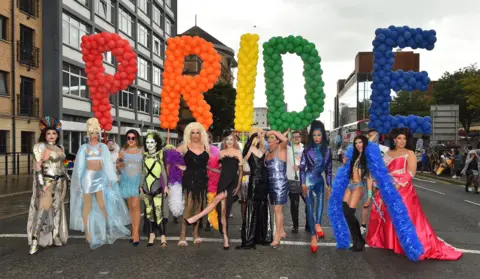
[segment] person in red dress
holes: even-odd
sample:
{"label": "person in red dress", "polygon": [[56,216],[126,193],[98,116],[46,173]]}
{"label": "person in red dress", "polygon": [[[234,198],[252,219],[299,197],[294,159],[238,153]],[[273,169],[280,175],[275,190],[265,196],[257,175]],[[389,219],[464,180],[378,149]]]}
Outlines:
{"label": "person in red dress", "polygon": [[[414,153],[406,148],[407,141],[409,134],[407,129],[393,129],[392,134],[394,145],[392,149],[384,155],[384,160],[386,165],[393,180],[393,182],[407,209],[419,239],[423,246],[424,253],[420,256],[419,260],[429,259],[448,260],[457,260],[462,256],[462,252],[457,251],[451,246],[438,238],[423,212],[419,200],[412,182],[412,180],[416,172],[417,160]],[[367,243],[371,247],[389,249],[394,251],[395,253],[405,255],[399,241],[391,219],[379,193],[378,192],[375,198],[375,205],[372,209],[368,228]]]}

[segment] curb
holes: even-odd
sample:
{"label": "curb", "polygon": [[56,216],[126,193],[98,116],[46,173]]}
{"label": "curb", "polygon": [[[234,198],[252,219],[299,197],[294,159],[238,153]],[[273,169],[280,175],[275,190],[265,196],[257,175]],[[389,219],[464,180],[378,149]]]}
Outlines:
{"label": "curb", "polygon": [[461,180],[454,180],[446,178],[434,176],[421,174],[417,173],[415,176],[427,179],[430,179],[445,182],[452,184],[461,185],[465,185],[465,182]]}

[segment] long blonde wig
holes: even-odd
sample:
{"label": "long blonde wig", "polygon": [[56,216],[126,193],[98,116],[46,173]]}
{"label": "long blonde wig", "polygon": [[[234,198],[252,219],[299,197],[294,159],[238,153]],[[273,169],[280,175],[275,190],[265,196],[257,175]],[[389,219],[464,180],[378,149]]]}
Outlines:
{"label": "long blonde wig", "polygon": [[[265,142],[264,140],[260,140],[259,141],[258,136],[253,139],[252,144],[253,146],[257,147],[257,144],[259,144],[258,148],[263,150],[265,146]],[[252,135],[256,133],[258,134],[259,132],[263,132],[265,131],[261,128],[256,127],[252,127],[250,134]]]}
{"label": "long blonde wig", "polygon": [[89,120],[88,118],[86,125],[87,123],[87,133],[88,135],[96,133],[100,134],[101,133],[101,129],[100,124],[97,118],[90,118]]}
{"label": "long blonde wig", "polygon": [[208,135],[204,127],[200,123],[196,122],[192,122],[185,127],[183,138],[183,142],[184,144],[187,149],[191,142],[191,132],[194,130],[199,130],[200,132],[201,138],[201,142],[208,153],[210,153],[210,147],[208,139]]}

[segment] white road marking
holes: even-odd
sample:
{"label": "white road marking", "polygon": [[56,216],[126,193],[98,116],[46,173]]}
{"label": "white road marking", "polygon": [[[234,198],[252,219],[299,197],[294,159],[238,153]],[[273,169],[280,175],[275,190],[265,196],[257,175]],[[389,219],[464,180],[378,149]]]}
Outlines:
{"label": "white road marking", "polygon": [[478,203],[473,202],[468,200],[464,200],[464,201],[475,205],[480,206],[480,204]]}
{"label": "white road marking", "polygon": [[[282,240],[280,245],[301,246],[310,246],[310,242],[298,241],[286,241]],[[480,255],[480,250],[463,249],[454,247],[449,244],[447,244],[456,250],[468,254],[475,254]],[[0,238],[27,238],[27,234],[0,234]],[[223,243],[223,239],[217,238],[201,238],[201,241],[205,243]],[[318,242],[318,247],[335,247],[337,243],[333,242]],[[85,237],[81,235],[73,235],[68,238],[75,239],[84,239]],[[167,240],[172,241],[178,241],[180,237],[167,237]],[[230,239],[230,243],[241,243],[241,239]],[[193,241],[193,237],[187,237],[186,240],[189,241]],[[146,240],[149,238],[141,236],[141,240]],[[131,239],[128,237],[124,237],[120,239],[126,240]],[[365,248],[371,248],[367,244]],[[161,239],[158,236],[157,239]]]}
{"label": "white road marking", "polygon": [[422,181],[423,182],[427,182],[435,184],[436,182],[437,181],[429,180],[420,179],[416,177],[415,176],[414,180]]}
{"label": "white road marking", "polygon": [[413,187],[419,188],[433,192],[443,195],[445,195],[445,193],[434,190],[420,186],[416,185]]}

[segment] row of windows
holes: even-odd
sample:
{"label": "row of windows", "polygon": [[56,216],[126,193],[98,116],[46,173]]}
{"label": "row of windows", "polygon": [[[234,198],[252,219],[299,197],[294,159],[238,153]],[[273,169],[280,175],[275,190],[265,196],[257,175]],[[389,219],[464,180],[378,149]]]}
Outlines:
{"label": "row of windows", "polygon": [[[63,94],[77,97],[87,99],[89,95],[87,84],[87,78],[84,70],[83,69],[64,62],[63,65],[63,81],[62,90]],[[134,100],[137,89],[130,87],[128,89],[121,92],[120,97],[119,106],[128,109],[134,109]],[[150,96],[145,92],[138,90],[137,99],[137,110],[141,112],[150,113]],[[160,99],[153,95],[153,113],[158,116]],[[4,87],[6,92],[6,76],[0,72],[0,85]],[[110,103],[114,103],[113,94],[110,99]],[[156,66],[154,68],[159,70]],[[1,78],[1,77],[5,77],[5,79]]]}
{"label": "row of windows", "polygon": [[[62,37],[63,43],[73,48],[80,49],[81,37],[91,33],[91,28],[81,21],[63,12],[62,17]],[[139,22],[138,26],[137,39],[138,43],[148,49],[152,49],[153,53],[158,56],[164,58],[165,48],[164,40],[155,34],[147,27]],[[128,12],[124,12],[121,8],[120,13],[120,24],[119,28],[125,33],[130,36],[133,36],[134,21]],[[6,31],[2,32],[1,30],[5,24],[2,22],[6,21],[0,16],[0,37],[4,32],[6,37]],[[153,47],[150,47],[152,40],[153,35]]]}
{"label": "row of windows", "polygon": [[137,67],[138,69],[137,76],[142,79],[148,81],[152,81],[153,79],[153,84],[158,86],[162,86],[162,70],[158,67],[154,65],[153,68],[152,76],[152,80],[150,79],[150,75],[151,63],[144,59],[140,56],[138,56],[137,59]]}

